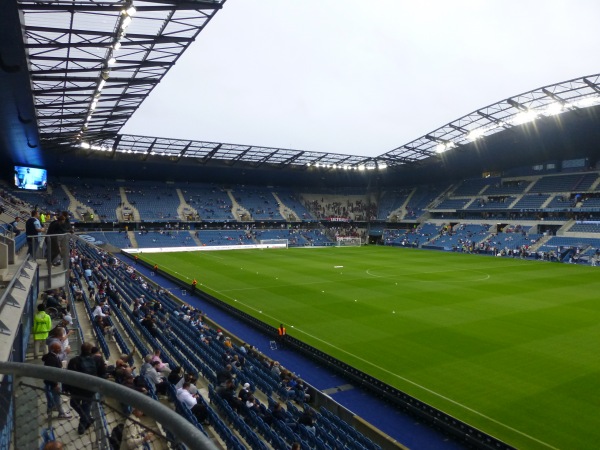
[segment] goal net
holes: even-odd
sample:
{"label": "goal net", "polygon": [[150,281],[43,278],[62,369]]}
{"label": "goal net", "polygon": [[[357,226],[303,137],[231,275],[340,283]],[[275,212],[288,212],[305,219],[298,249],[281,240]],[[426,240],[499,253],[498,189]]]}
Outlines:
{"label": "goal net", "polygon": [[344,246],[361,246],[362,242],[361,238],[357,237],[337,237],[336,239],[338,248],[339,247]]}
{"label": "goal net", "polygon": [[282,247],[288,248],[289,243],[288,239],[267,239],[263,240],[259,240],[261,245],[266,245],[268,249],[269,248],[271,247],[278,248],[284,248]]}

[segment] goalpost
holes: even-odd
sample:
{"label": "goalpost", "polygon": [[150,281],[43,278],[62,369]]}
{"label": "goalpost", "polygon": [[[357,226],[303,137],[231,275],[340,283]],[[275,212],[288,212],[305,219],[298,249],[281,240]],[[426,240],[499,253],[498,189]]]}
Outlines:
{"label": "goalpost", "polygon": [[289,243],[288,239],[264,239],[266,240],[261,240],[259,241],[261,245],[266,245],[267,247],[265,248],[284,248],[288,249]]}
{"label": "goalpost", "polygon": [[336,243],[338,247],[346,246],[350,246],[352,247],[356,246],[360,247],[362,244],[362,239],[358,237],[337,237],[336,239]]}

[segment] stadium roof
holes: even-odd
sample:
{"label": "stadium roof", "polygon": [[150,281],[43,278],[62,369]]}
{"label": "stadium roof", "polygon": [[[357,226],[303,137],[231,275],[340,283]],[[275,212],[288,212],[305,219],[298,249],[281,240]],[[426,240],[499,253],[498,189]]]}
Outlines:
{"label": "stadium roof", "polygon": [[[247,145],[119,134],[122,127],[182,54],[223,5],[226,0],[206,1],[151,0],[139,1],[74,1],[60,0],[49,3],[32,0],[9,0],[4,17],[0,19],[0,47],[3,57],[0,74],[0,97],[2,104],[3,152],[10,154],[14,163],[48,166],[56,154],[71,153],[78,156],[116,159],[123,155],[130,161],[159,160],[163,157],[174,163],[231,166],[250,168],[277,168],[372,171],[379,172],[384,169],[411,169],[426,164],[433,167],[449,163],[452,154],[470,149],[480,153],[490,146],[486,141],[507,143],[506,139],[489,139],[495,135],[514,136],[547,119],[560,126],[567,116],[584,117],[600,103],[600,74],[591,75],[522,93],[472,112],[404,145],[375,157],[369,157]],[[598,125],[594,114],[591,121]]]}
{"label": "stadium roof", "polygon": [[75,1],[59,0],[48,3],[29,0],[18,0],[18,6],[23,15],[23,28],[38,125],[42,139],[66,141],[81,138],[93,141],[115,135],[222,6],[224,1],[133,0]]}

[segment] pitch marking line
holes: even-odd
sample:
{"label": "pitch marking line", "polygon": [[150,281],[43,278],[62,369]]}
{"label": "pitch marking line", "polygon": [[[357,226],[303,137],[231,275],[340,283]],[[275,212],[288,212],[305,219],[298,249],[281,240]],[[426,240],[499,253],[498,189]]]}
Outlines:
{"label": "pitch marking line", "polygon": [[[464,409],[487,420],[503,427],[529,439],[554,450],[561,450],[528,434],[503,423],[476,410],[452,399],[430,389],[400,375],[392,372],[388,370],[332,344],[306,332],[297,328],[293,329],[345,354],[401,380],[455,405]],[[259,313],[277,323],[281,323],[280,319],[274,317],[264,313],[260,310],[237,300],[225,294],[221,291],[215,290],[205,285],[203,286],[235,302]]]}
{"label": "pitch marking line", "polygon": [[[242,291],[263,289],[276,288],[286,288],[311,285],[338,282],[333,280],[331,281],[319,281],[294,284],[271,286],[262,286],[242,288],[226,289],[218,292],[227,292]],[[472,271],[481,273],[485,273],[480,270],[466,269],[456,269],[454,270],[423,272],[416,272],[413,274],[430,274],[463,271]],[[371,269],[367,269],[365,272],[370,276],[376,278],[400,278],[406,276],[401,274],[387,275],[379,275],[370,273]],[[485,281],[491,278],[491,275],[486,273],[485,277],[475,280],[457,280],[453,282],[472,282]],[[363,280],[365,277],[345,279],[346,282]],[[433,282],[437,280],[426,281],[426,280],[414,280],[412,281],[427,282]],[[452,282],[452,280],[447,280],[443,282]],[[484,267],[483,269],[492,269]]]}
{"label": "pitch marking line", "polygon": [[[411,279],[410,282],[420,282],[425,283],[436,282],[449,283],[447,282],[466,283],[477,282],[481,281],[485,281],[491,278],[491,275],[486,273],[484,277],[473,280],[442,280],[444,281],[436,280],[425,280]],[[400,275],[396,274],[392,275],[378,275],[374,273],[370,273],[371,269],[365,271],[369,276],[377,278],[403,278],[412,274]],[[434,271],[432,272],[415,272],[414,275],[427,274],[434,274],[448,272],[450,271]],[[470,270],[474,273],[484,273],[479,270],[465,269],[458,269],[457,271],[461,271]]]}

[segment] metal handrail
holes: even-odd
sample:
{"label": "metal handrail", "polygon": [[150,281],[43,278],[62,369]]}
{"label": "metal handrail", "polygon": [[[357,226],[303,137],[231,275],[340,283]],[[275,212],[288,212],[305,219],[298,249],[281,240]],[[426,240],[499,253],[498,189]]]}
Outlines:
{"label": "metal handrail", "polygon": [[198,429],[174,411],[157,401],[134,390],[104,379],[72,371],[37,365],[23,363],[5,362],[0,362],[0,382],[8,374],[19,376],[49,380],[63,383],[103,394],[108,397],[117,398],[121,403],[125,403],[144,412],[148,416],[155,420],[169,430],[190,449],[207,450],[217,450],[215,444]]}

